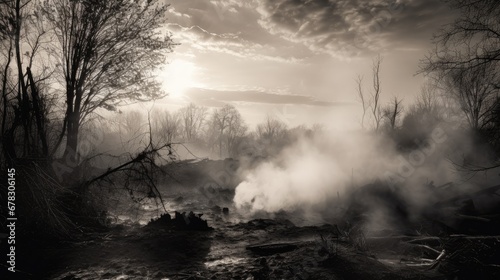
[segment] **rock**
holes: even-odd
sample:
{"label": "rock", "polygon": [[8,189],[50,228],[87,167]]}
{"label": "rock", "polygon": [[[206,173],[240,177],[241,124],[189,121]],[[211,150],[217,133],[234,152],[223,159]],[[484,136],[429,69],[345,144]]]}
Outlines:
{"label": "rock", "polygon": [[223,214],[224,214],[228,215],[229,213],[229,208],[225,207],[222,209]]}
{"label": "rock", "polygon": [[[272,244],[267,244],[251,245],[247,246],[246,249],[251,251],[256,254],[261,256],[270,255],[288,252],[291,251],[298,249],[298,248],[297,244],[291,243],[270,243]],[[265,258],[263,258],[264,262],[266,262]]]}

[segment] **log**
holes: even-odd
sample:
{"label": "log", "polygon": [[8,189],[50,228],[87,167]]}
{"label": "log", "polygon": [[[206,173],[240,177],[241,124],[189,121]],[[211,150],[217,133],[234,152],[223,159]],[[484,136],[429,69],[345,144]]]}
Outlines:
{"label": "log", "polygon": [[268,244],[250,245],[245,248],[259,255],[270,255],[287,252],[292,251],[298,249],[298,243],[294,242],[295,243],[270,243]]}

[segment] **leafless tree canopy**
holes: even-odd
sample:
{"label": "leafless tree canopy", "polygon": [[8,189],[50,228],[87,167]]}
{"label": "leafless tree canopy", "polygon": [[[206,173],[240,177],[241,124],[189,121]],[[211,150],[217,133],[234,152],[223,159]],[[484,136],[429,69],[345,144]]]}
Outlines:
{"label": "leafless tree canopy", "polygon": [[207,108],[196,105],[192,103],[187,106],[182,108],[179,112],[180,118],[182,125],[182,131],[184,139],[188,142],[190,142],[199,138],[200,134],[204,127],[207,115]]}
{"label": "leafless tree canopy", "polygon": [[212,139],[212,148],[218,148],[220,157],[225,155],[232,156],[237,149],[238,143],[245,134],[247,130],[247,127],[237,109],[231,105],[224,105],[222,108],[214,110],[210,119],[209,128],[211,132],[210,139]]}
{"label": "leafless tree canopy", "polygon": [[50,47],[54,49],[50,53],[62,69],[62,85],[65,89],[66,101],[66,113],[60,139],[67,134],[66,153],[77,153],[78,135],[79,127],[86,117],[98,108],[112,110],[126,100],[149,100],[162,96],[159,83],[154,77],[153,71],[158,63],[165,60],[165,56],[173,44],[169,36],[159,33],[158,28],[164,23],[167,6],[161,4],[157,1],[127,1],[123,0],[103,1],[75,1],[53,0],[42,2],[41,13],[35,11],[34,16],[45,16],[57,42]]}
{"label": "leafless tree canopy", "polygon": [[[498,16],[500,13],[500,3],[495,0],[457,0],[448,2],[460,14],[455,22],[447,26],[435,36],[434,40],[435,44],[435,49],[427,56],[421,69],[424,72],[445,71],[455,69],[472,69],[484,65],[488,65],[487,68],[498,72],[500,59],[500,21]],[[495,84],[497,88],[500,84],[497,76],[496,79],[490,82]]]}
{"label": "leafless tree canopy", "polygon": [[258,138],[262,140],[266,143],[271,145],[287,136],[287,128],[286,124],[278,119],[272,117],[268,115],[265,121],[256,127],[256,131]]}
{"label": "leafless tree canopy", "polygon": [[444,78],[448,93],[457,101],[467,120],[471,128],[478,131],[486,128],[491,125],[494,120],[495,116],[494,112],[496,105],[499,101],[499,91],[491,82],[497,79],[495,69],[491,69],[492,64],[485,64],[473,68],[465,69],[456,69],[450,70]]}
{"label": "leafless tree canopy", "polygon": [[402,100],[401,100],[396,97],[395,96],[391,103],[382,110],[384,118],[387,120],[388,127],[393,131],[397,128],[398,123],[403,111],[402,104]]}
{"label": "leafless tree canopy", "polygon": [[451,24],[443,28],[434,38],[435,47],[422,62],[420,72],[434,78],[441,86],[447,96],[458,105],[470,128],[480,134],[498,149],[498,124],[500,101],[499,95],[500,85],[500,16],[500,2],[493,0],[460,0],[449,2],[450,6],[459,13],[457,19]]}
{"label": "leafless tree canopy", "polygon": [[379,55],[373,60],[372,67],[372,90],[369,96],[366,96],[363,90],[363,76],[358,75],[355,81],[356,83],[356,89],[357,97],[361,103],[362,107],[362,112],[361,125],[363,129],[367,110],[369,112],[374,124],[375,131],[378,131],[384,117],[384,113],[381,107],[381,86],[380,71],[383,58]]}

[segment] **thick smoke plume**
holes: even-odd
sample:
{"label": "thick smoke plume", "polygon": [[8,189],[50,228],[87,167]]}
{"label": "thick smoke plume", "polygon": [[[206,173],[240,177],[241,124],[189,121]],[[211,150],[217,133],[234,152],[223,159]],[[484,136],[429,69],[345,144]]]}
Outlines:
{"label": "thick smoke plume", "polygon": [[[438,125],[426,138],[415,142],[411,149],[404,149],[384,133],[354,132],[322,133],[309,137],[303,137],[281,151],[278,156],[264,160],[256,167],[248,172],[244,181],[237,186],[234,199],[235,206],[246,213],[276,213],[282,211],[300,211],[322,213],[334,207],[344,198],[358,189],[368,184],[384,185],[390,190],[397,188],[410,208],[410,215],[418,213],[435,202],[425,186],[433,185],[437,186],[449,182],[462,182],[466,186],[452,161],[461,159],[468,145],[467,137],[458,135],[450,126]],[[373,203],[366,200],[366,203],[379,204],[379,201]],[[376,211],[382,214],[386,211]]]}

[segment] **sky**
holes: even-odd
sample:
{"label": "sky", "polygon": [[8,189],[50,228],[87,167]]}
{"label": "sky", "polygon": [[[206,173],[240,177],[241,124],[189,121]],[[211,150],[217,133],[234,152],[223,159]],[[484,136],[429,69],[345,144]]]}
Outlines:
{"label": "sky", "polygon": [[208,107],[216,108],[228,103],[237,107],[250,127],[262,121],[269,115],[279,118],[290,126],[318,123],[334,128],[360,126],[361,106],[357,97],[355,78],[360,75],[364,76],[364,91],[369,94],[372,83],[372,61],[378,54],[382,56],[381,73],[382,103],[387,102],[396,96],[403,99],[403,104],[410,105],[425,79],[422,75],[416,75],[420,62],[432,47],[432,36],[439,28],[453,20],[454,16],[449,8],[439,0],[398,0],[394,1],[342,0],[332,1],[324,0],[169,0],[170,6],[166,29],[171,32],[175,42],[180,43],[168,57],[168,64],[164,66],[159,75],[169,96],[154,104],[172,111],[191,102]]}

